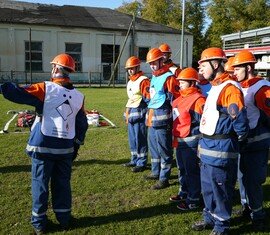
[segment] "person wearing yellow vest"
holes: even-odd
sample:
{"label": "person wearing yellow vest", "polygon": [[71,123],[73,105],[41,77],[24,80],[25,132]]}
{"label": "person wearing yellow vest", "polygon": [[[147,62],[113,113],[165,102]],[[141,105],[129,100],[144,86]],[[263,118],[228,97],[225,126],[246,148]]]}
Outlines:
{"label": "person wearing yellow vest", "polygon": [[177,77],[178,75],[181,71],[180,67],[173,63],[172,59],[171,58],[172,53],[171,48],[167,43],[164,43],[159,46],[160,51],[163,53],[164,59],[164,65],[168,66],[170,71]]}
{"label": "person wearing yellow vest", "polygon": [[232,67],[234,68],[234,73],[241,85],[244,94],[245,104],[247,107],[247,114],[249,121],[250,130],[245,143],[243,143],[240,149],[240,158],[239,171],[240,175],[239,180],[241,200],[243,207],[243,216],[247,216],[251,218],[254,229],[258,231],[265,229],[265,218],[266,214],[263,208],[263,191],[262,184],[266,181],[268,155],[270,144],[270,82],[265,80],[254,74],[254,69],[257,62],[253,53],[247,50],[243,50],[236,54],[232,63]]}
{"label": "person wearing yellow vest", "polygon": [[150,101],[148,105],[148,111],[146,117],[146,123],[148,127],[148,138],[149,148],[151,155],[151,174],[144,177],[148,180],[159,180],[156,184],[152,186],[153,191],[165,188],[169,186],[169,179],[171,172],[171,165],[173,157],[172,144],[172,112],[171,101],[179,95],[179,88],[178,83],[175,77],[171,72],[168,67],[163,64],[163,53],[157,48],[152,48],[147,54],[147,63],[149,63],[152,73],[150,88]]}
{"label": "person wearing yellow vest", "polygon": [[133,167],[132,170],[134,172],[141,172],[145,170],[147,162],[148,147],[147,138],[147,128],[145,122],[145,117],[147,110],[147,105],[150,99],[149,86],[150,88],[150,82],[149,78],[144,75],[140,68],[141,61],[137,57],[133,56],[126,61],[125,67],[129,75],[129,80],[127,86],[127,90],[128,100],[126,106],[125,116],[125,120],[128,126],[128,137],[131,155],[131,160],[123,165],[129,167]]}
{"label": "person wearing yellow vest", "polygon": [[249,129],[247,115],[242,91],[239,83],[230,75],[224,71],[224,64],[227,60],[225,53],[222,49],[213,47],[203,50],[199,63],[200,71],[204,78],[210,81],[212,86],[206,100],[200,124],[200,131],[203,137],[199,140],[198,151],[198,155],[200,159],[201,185],[202,193],[205,206],[203,210],[203,220],[196,222],[192,225],[192,229],[198,231],[213,227],[212,234],[219,235],[228,234],[232,209],[232,202],[235,183],[237,176],[237,169],[239,153],[239,143],[246,139]]}
{"label": "person wearing yellow vest", "polygon": [[179,173],[179,177],[180,189],[178,195],[170,197],[170,201],[180,202],[177,208],[184,211],[198,208],[201,204],[201,195],[200,176],[199,159],[197,156],[197,149],[200,136],[199,125],[206,97],[203,96],[201,91],[195,84],[199,81],[198,72],[192,68],[186,68],[181,71],[177,78],[180,88],[180,96],[172,102],[173,114],[173,145],[176,149],[176,160]]}

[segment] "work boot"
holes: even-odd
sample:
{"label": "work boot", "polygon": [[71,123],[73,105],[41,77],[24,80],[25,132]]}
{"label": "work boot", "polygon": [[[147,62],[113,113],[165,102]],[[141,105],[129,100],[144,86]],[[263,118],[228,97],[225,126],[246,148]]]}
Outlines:
{"label": "work boot", "polygon": [[132,168],[132,172],[136,173],[138,172],[142,172],[147,168],[143,166],[136,166]]}
{"label": "work boot", "polygon": [[202,221],[198,221],[193,224],[191,228],[196,231],[200,231],[213,228],[214,227],[204,221],[203,219]]}
{"label": "work boot", "polygon": [[234,215],[239,216],[246,220],[250,219],[251,210],[247,204],[244,205],[240,208],[242,209],[236,210],[235,210],[231,213]]}
{"label": "work boot", "polygon": [[171,196],[169,199],[170,202],[182,202],[186,200],[186,197],[185,197],[178,195],[173,195],[175,196]]}
{"label": "work boot", "polygon": [[128,163],[124,163],[123,166],[126,167],[133,167],[137,166],[133,163],[129,162]]}
{"label": "work boot", "polygon": [[157,184],[156,184],[151,187],[152,190],[158,190],[163,189],[169,187],[169,183],[168,180],[164,180],[166,181],[158,181]]}
{"label": "work boot", "polygon": [[158,175],[154,175],[150,174],[151,175],[145,175],[144,178],[146,180],[158,180],[159,178],[159,176]]}
{"label": "work boot", "polygon": [[181,201],[179,205],[177,205],[177,208],[183,211],[194,210],[199,208],[199,205],[195,204],[187,204],[187,203],[183,201],[182,203]]}

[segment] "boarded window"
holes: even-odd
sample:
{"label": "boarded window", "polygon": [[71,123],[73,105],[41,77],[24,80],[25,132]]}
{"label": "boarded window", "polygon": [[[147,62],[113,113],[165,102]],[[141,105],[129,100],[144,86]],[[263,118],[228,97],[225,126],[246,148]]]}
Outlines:
{"label": "boarded window", "polygon": [[[31,47],[29,41],[25,41],[25,69],[28,73],[30,70],[30,60],[31,62],[31,70],[34,72],[39,72],[43,71],[43,64],[42,57],[43,52],[42,47],[42,42],[31,42]],[[31,50],[31,54],[30,52]]]}
{"label": "boarded window", "polygon": [[75,71],[78,72],[82,72],[82,44],[80,43],[66,43],[65,46],[66,47],[65,52],[71,56],[72,56],[75,61]]}

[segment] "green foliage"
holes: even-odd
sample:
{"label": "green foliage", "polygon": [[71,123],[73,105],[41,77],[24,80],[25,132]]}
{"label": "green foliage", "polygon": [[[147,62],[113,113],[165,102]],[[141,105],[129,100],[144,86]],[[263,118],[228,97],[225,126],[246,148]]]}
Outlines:
{"label": "green foliage", "polygon": [[208,10],[208,14],[212,21],[211,27],[210,25],[207,35],[211,46],[218,46],[222,47],[222,44],[220,36],[225,34],[236,33],[234,32],[249,30],[264,27],[270,26],[269,18],[270,8],[270,1],[260,0],[255,1],[245,0],[213,0],[209,1]]}
{"label": "green foliage", "polygon": [[143,6],[141,2],[136,0],[131,2],[129,2],[131,3],[127,2],[124,1],[122,5],[118,8],[116,10],[121,12],[124,13],[132,15],[135,15],[137,17],[141,17],[141,13]]}
{"label": "green foliage", "polygon": [[[81,91],[86,95],[85,109],[96,109],[116,124],[117,128],[113,129],[108,127],[90,127],[85,141],[85,145],[80,148],[78,159],[73,163],[72,182],[73,203],[72,214],[76,219],[69,232],[59,232],[59,227],[51,208],[51,202],[48,210],[49,226],[47,234],[67,234],[71,235],[78,234],[153,234],[198,234],[191,231],[190,227],[194,221],[201,219],[201,210],[184,213],[179,211],[174,204],[169,203],[169,197],[177,193],[179,188],[177,177],[177,170],[174,164],[170,182],[172,187],[159,191],[149,190],[153,182],[144,181],[143,175],[150,173],[150,169],[142,173],[133,173],[121,165],[130,160],[127,136],[127,128],[122,118],[126,101],[127,101],[126,88],[82,88]],[[0,161],[0,203],[1,207],[0,220],[0,234],[30,234],[32,230],[30,223],[31,209],[31,161],[24,151],[29,134],[20,134],[10,133],[0,135],[1,156]],[[11,109],[31,109],[31,107],[11,103],[0,96],[0,130],[10,117],[6,112]],[[255,234],[250,232],[250,223],[233,217],[232,224],[232,234]],[[269,189],[270,181],[268,176],[265,186],[265,206],[268,213],[270,209],[270,193]],[[201,235],[208,235],[210,231],[203,231]],[[237,198],[237,208],[239,208],[239,198]],[[150,157],[147,164],[150,167]],[[269,216],[266,222],[270,222]]]}

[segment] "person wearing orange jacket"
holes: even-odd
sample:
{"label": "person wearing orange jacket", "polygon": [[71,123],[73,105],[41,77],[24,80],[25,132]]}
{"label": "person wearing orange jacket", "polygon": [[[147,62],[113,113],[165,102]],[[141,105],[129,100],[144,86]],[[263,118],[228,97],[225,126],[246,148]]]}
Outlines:
{"label": "person wearing orange jacket", "polygon": [[0,86],[0,91],[6,99],[16,103],[34,106],[37,114],[35,121],[32,127],[26,150],[32,162],[32,214],[31,221],[35,234],[42,234],[46,231],[49,190],[49,181],[51,187],[52,207],[61,228],[65,229],[68,227],[71,216],[71,202],[72,198],[70,181],[71,175],[72,159],[75,158],[79,148],[84,142],[85,136],[88,126],[86,116],[84,110],[84,96],[74,88],[69,77],[70,73],[75,71],[75,63],[72,57],[66,54],[59,54],[52,61],[51,81],[47,81],[22,87],[10,82],[4,84]]}
{"label": "person wearing orange jacket", "polygon": [[[201,193],[200,178],[199,159],[197,153],[198,142],[200,137],[199,126],[202,113],[206,97],[203,96],[201,90],[195,85],[199,80],[198,72],[192,68],[186,68],[181,71],[177,78],[180,88],[180,96],[172,102],[173,114],[173,145],[176,149],[176,160],[179,172],[179,177],[180,189],[178,195],[170,197],[170,201],[179,201],[177,208],[184,211],[198,208],[201,203]],[[179,165],[183,166],[179,170]],[[185,185],[180,184],[184,182]]]}
{"label": "person wearing orange jacket", "polygon": [[164,56],[164,65],[168,66],[170,71],[177,77],[181,71],[180,67],[173,63],[172,59],[171,58],[172,53],[171,48],[168,44],[164,43],[160,45],[159,48],[163,54]]}
{"label": "person wearing orange jacket", "polygon": [[128,135],[129,143],[131,154],[131,160],[127,163],[124,164],[124,166],[129,167],[133,167],[132,170],[134,172],[141,172],[145,170],[147,162],[148,147],[147,140],[147,128],[145,124],[145,117],[147,110],[147,105],[150,99],[150,91],[149,93],[150,82],[149,78],[144,75],[140,68],[141,61],[135,56],[131,56],[126,62],[125,68],[126,68],[129,75],[129,80],[127,86],[127,90],[128,100],[126,105],[125,118],[126,122],[128,126]]}
{"label": "person wearing orange jacket", "polygon": [[247,114],[249,121],[250,130],[246,142],[243,143],[240,149],[240,160],[239,169],[243,176],[239,179],[240,187],[241,200],[243,207],[243,215],[250,215],[254,229],[259,230],[263,230],[265,226],[265,212],[263,208],[263,193],[262,184],[265,182],[267,174],[267,169],[268,155],[270,144],[270,82],[263,79],[261,77],[255,76],[254,71],[255,65],[257,62],[251,51],[244,50],[236,54],[232,64],[236,76],[241,85],[244,94],[245,102],[247,109]]}
{"label": "person wearing orange jacket", "polygon": [[239,151],[239,141],[245,141],[249,129],[247,115],[244,103],[244,99],[240,85],[234,78],[224,71],[224,64],[227,60],[225,53],[222,49],[213,47],[206,49],[202,52],[200,61],[199,62],[200,72],[205,78],[211,82],[212,86],[207,97],[200,123],[200,130],[202,137],[199,141],[198,150],[198,154],[201,161],[200,165],[202,194],[205,206],[203,210],[203,220],[196,222],[192,225],[192,229],[198,231],[209,228],[213,228],[211,234],[214,235],[228,234],[232,209],[232,201],[237,174],[237,170]]}
{"label": "person wearing orange jacket", "polygon": [[179,96],[179,88],[178,83],[175,77],[171,72],[168,67],[163,64],[163,53],[157,48],[152,48],[147,54],[147,64],[148,62],[152,71],[152,76],[150,86],[150,101],[148,105],[148,111],[146,115],[146,124],[148,127],[148,142],[151,155],[151,174],[145,177],[146,179],[153,180],[159,180],[156,184],[152,186],[153,191],[165,188],[169,186],[169,179],[171,172],[171,165],[173,157],[172,144],[172,112],[171,103],[173,99]]}

